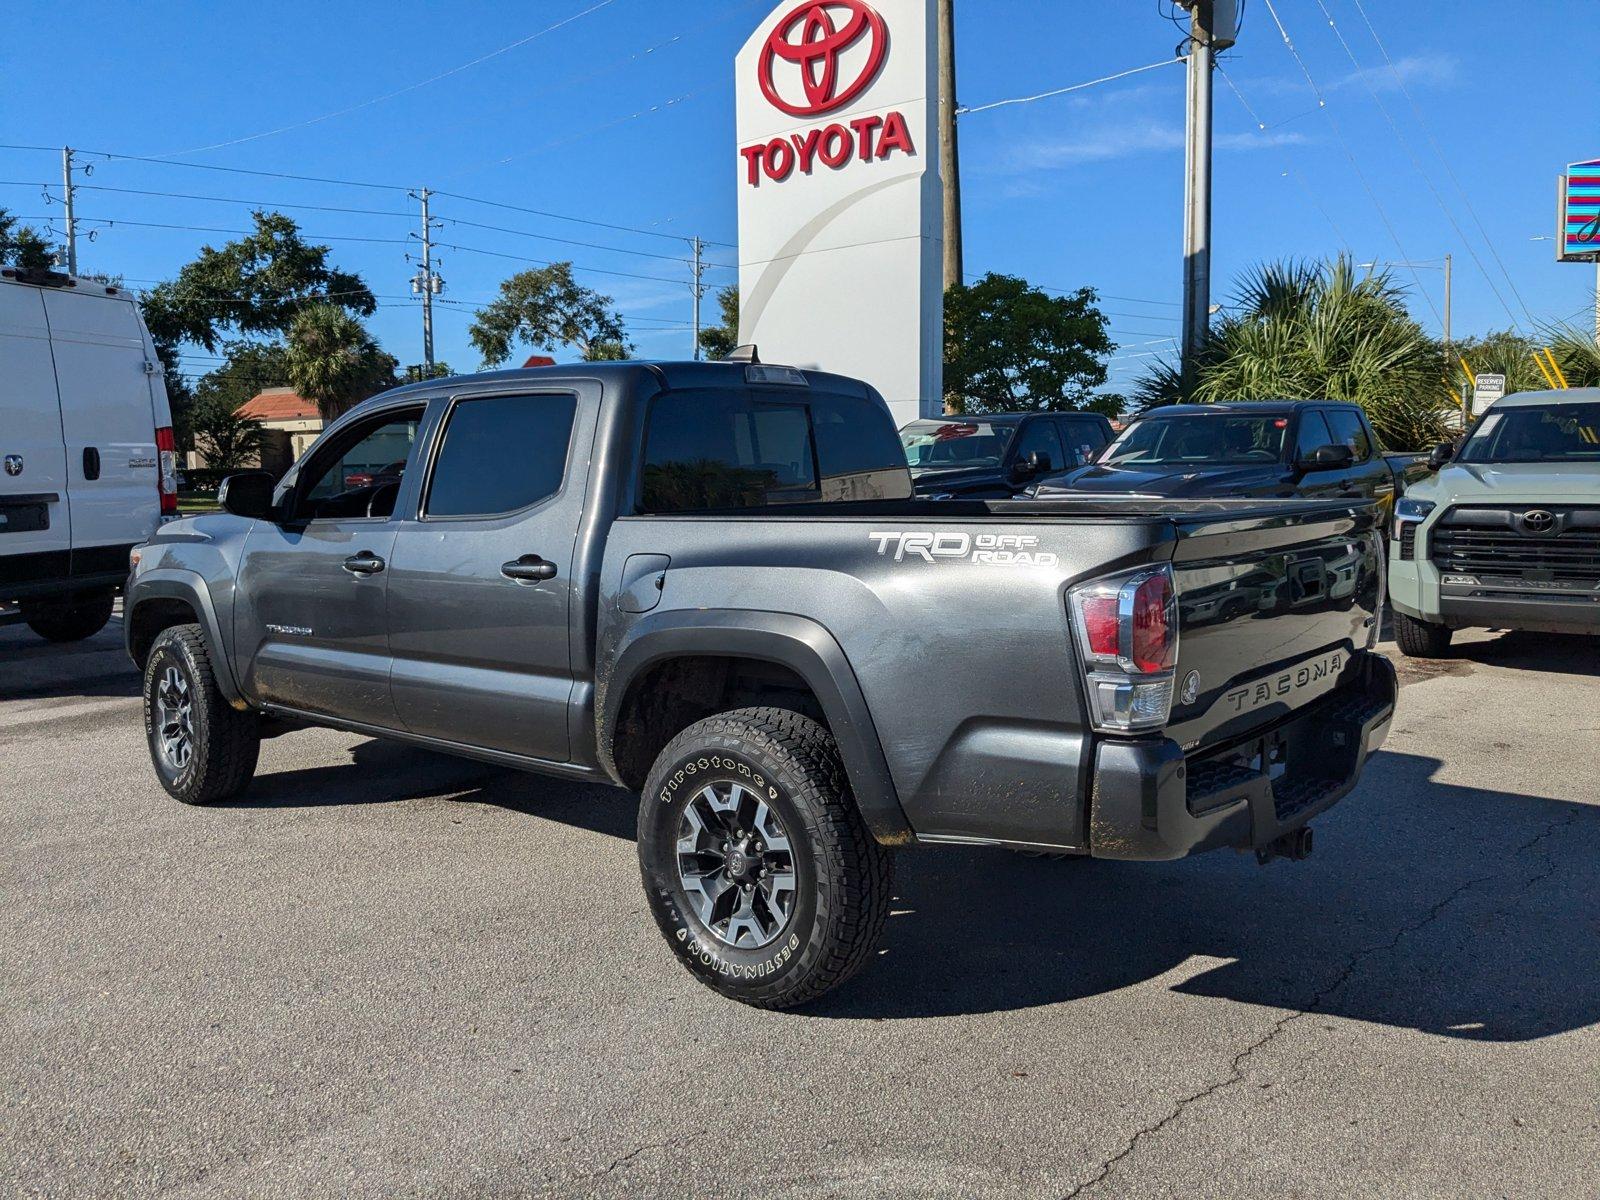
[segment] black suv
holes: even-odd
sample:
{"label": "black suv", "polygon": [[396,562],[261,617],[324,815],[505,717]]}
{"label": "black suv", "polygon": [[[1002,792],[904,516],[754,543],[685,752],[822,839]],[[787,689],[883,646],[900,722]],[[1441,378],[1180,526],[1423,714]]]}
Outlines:
{"label": "black suv", "polygon": [[1009,413],[924,419],[911,422],[900,430],[917,495],[932,498],[994,499],[1016,496],[1042,476],[1087,465],[1113,438],[1113,429],[1105,416],[1092,412]]}

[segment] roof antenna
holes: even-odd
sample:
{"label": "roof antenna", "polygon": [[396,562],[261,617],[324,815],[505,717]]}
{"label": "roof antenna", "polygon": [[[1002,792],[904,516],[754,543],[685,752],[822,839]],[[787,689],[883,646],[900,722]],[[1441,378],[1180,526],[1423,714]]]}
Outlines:
{"label": "roof antenna", "polygon": [[735,347],[722,360],[726,362],[760,364],[756,344],[752,343]]}

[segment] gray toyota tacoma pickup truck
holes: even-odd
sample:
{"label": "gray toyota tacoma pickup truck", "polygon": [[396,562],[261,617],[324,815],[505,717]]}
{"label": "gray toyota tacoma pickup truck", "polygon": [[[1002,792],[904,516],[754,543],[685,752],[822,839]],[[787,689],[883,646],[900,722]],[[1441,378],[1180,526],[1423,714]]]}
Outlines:
{"label": "gray toyota tacoma pickup truck", "polygon": [[870,957],[891,903],[893,847],[952,842],[1131,860],[1170,859],[1219,846],[1295,858],[1310,850],[1308,822],[1347,793],[1390,725],[1396,692],[1393,668],[1373,651],[1384,584],[1377,511],[1369,501],[930,501],[916,499],[889,410],[871,387],[843,377],[758,364],[625,364],[509,371],[415,384],[372,399],[333,423],[281,482],[256,472],[227,480],[220,513],[172,522],[137,551],[126,598],[126,646],[143,673],[147,738],[161,785],[185,803],[222,802],[249,786],[261,738],[316,724],[641,793],[637,847],[648,904],[674,953],[699,978],[728,997],[769,1008],[803,1003],[846,979]]}

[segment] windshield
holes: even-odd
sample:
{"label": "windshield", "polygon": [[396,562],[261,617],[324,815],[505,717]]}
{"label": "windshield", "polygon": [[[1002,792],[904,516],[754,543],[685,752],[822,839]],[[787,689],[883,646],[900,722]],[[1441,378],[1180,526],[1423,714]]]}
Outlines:
{"label": "windshield", "polygon": [[1281,458],[1288,421],[1284,416],[1223,415],[1219,413],[1152,418],[1137,421],[1115,440],[1100,457],[1100,463],[1124,466],[1163,465],[1234,465],[1277,462]]}
{"label": "windshield", "polygon": [[1600,402],[1519,406],[1494,409],[1483,417],[1457,457],[1457,461],[1467,463],[1593,462],[1600,459]]}
{"label": "windshield", "polygon": [[966,421],[922,420],[911,422],[900,431],[900,437],[913,475],[930,469],[998,468],[1017,427],[1013,424],[1001,424],[975,419]]}

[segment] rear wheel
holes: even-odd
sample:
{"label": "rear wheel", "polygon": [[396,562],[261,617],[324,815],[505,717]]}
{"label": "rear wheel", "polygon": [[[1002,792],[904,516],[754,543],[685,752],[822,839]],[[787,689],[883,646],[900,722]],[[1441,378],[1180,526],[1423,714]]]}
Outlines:
{"label": "rear wheel", "polygon": [[811,1001],[850,977],[866,963],[884,928],[892,889],[892,856],[869,833],[856,807],[834,739],[826,729],[807,717],[780,708],[747,708],[706,718],[680,733],[659,755],[641,797],[638,843],[642,877],[653,915],[680,961],[702,982],[729,998],[761,1007],[785,1008]]}
{"label": "rear wheel", "polygon": [[49,641],[61,643],[82,640],[94,635],[106,625],[113,613],[114,595],[110,592],[98,594],[35,602],[23,607],[25,621],[35,633]]}
{"label": "rear wheel", "polygon": [[1438,658],[1446,655],[1451,642],[1453,631],[1447,626],[1420,621],[1397,611],[1393,613],[1396,643],[1404,654],[1411,657]]}
{"label": "rear wheel", "polygon": [[143,692],[145,722],[151,757],[161,784],[171,796],[187,804],[207,804],[233,797],[245,789],[254,773],[260,745],[260,726],[257,714],[235,710],[218,689],[208,650],[199,624],[170,626],[157,636],[146,664]]}

